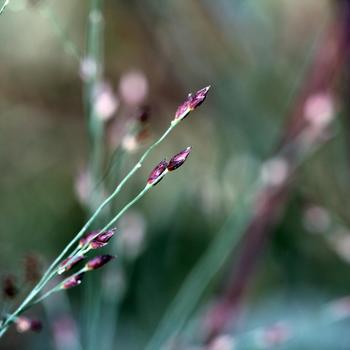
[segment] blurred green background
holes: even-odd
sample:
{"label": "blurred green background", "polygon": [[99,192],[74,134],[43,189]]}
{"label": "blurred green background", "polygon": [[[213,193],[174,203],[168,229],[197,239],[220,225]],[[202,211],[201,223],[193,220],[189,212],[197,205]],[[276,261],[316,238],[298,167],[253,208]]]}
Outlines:
{"label": "blurred green background", "polygon": [[[134,164],[143,150],[168,126],[177,107],[190,92],[212,84],[206,102],[195,111],[152,153],[139,173],[129,183],[112,208],[113,213],[138,193],[154,165],[191,144],[193,151],[185,165],[165,179],[124,216],[118,224],[118,234],[106,250],[120,257],[103,270],[89,274],[80,287],[53,297],[28,312],[29,316],[42,319],[42,333],[19,334],[13,329],[1,340],[0,349],[129,349],[160,348],[158,338],[168,344],[177,332],[179,343],[173,349],[204,349],[203,320],[210,305],[220,296],[235,260],[228,257],[238,242],[254,212],[260,176],[266,160],[274,156],[278,144],[323,34],[336,18],[337,2],[329,0],[141,0],[102,0],[104,31],[99,40],[103,47],[103,81],[107,100],[102,106],[113,111],[103,121],[105,158],[97,185],[89,186],[87,171],[91,150],[84,97],[84,76],[92,63],[85,58],[90,2],[75,0],[12,0],[0,18],[0,272],[3,278],[9,273],[16,276],[21,291],[29,290],[21,282],[24,261],[29,254],[36,256],[44,269],[84,223],[94,204],[90,193],[108,194]],[[289,195],[280,206],[285,208],[271,229],[246,290],[238,326],[225,328],[226,341],[213,350],[233,349],[233,338],[238,349],[349,349],[348,303],[342,304],[340,315],[332,313],[327,302],[349,295],[350,234],[349,229],[349,156],[346,81],[339,79],[331,138],[302,158],[290,183]],[[150,108],[146,137],[138,145],[130,131],[145,105]],[[265,328],[282,321],[289,325],[286,340],[273,345]],[[2,310],[6,311],[14,303],[3,297]]]}

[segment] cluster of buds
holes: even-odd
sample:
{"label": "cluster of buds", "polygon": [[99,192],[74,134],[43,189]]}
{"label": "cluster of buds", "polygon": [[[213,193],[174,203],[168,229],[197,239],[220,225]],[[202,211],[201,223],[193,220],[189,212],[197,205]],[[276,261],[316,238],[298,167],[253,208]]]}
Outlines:
{"label": "cluster of buds", "polygon": [[187,147],[187,148],[183,150],[177,154],[172,157],[169,162],[165,159],[160,162],[151,172],[148,178],[147,182],[148,184],[153,186],[160,182],[165,175],[168,171],[173,171],[180,167],[185,162],[191,151],[191,147]]}
{"label": "cluster of buds", "polygon": [[68,289],[72,288],[81,284],[83,277],[85,272],[98,269],[106,264],[110,261],[116,257],[106,254],[106,255],[102,255],[94,257],[85,264],[84,268],[66,279],[60,284],[59,289]]}
{"label": "cluster of buds", "polygon": [[62,274],[65,272],[70,270],[76,265],[80,262],[85,259],[84,253],[88,252],[87,251],[101,248],[107,245],[110,239],[115,235],[116,229],[115,228],[108,230],[100,232],[101,231],[93,231],[87,234],[82,238],[81,238],[79,242],[78,247],[82,252],[72,256],[70,256],[62,261],[58,268],[58,274]]}
{"label": "cluster of buds", "polygon": [[188,116],[189,113],[194,110],[203,103],[206,98],[208,92],[211,86],[207,86],[193,94],[189,94],[187,99],[179,106],[175,114],[175,119],[173,120],[181,120]]}

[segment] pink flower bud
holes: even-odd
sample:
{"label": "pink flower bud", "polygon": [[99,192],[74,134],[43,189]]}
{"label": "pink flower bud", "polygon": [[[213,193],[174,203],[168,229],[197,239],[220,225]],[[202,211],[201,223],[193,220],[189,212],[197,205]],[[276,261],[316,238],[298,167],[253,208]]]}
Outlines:
{"label": "pink flower bud", "polygon": [[175,119],[183,119],[192,111],[202,104],[205,99],[210,88],[210,86],[208,86],[198,91],[194,94],[189,94],[189,95],[185,102],[179,106],[175,114]]}
{"label": "pink flower bud", "polygon": [[108,230],[101,233],[95,238],[91,241],[89,245],[91,249],[97,249],[103,247],[108,244],[109,241],[113,236],[116,230],[117,229],[110,229],[112,230]]}
{"label": "pink flower bud", "polygon": [[97,269],[101,267],[116,257],[109,255],[99,255],[101,256],[97,256],[92,259],[86,264],[86,268],[89,270],[93,270]]}
{"label": "pink flower bud", "polygon": [[72,256],[67,258],[62,261],[58,268],[58,274],[61,274],[71,269],[82,260],[85,258],[83,255],[78,255],[76,256]]}
{"label": "pink flower bud", "polygon": [[91,232],[90,232],[81,238],[79,242],[79,247],[82,247],[88,244],[92,241],[99,231],[93,231]]}
{"label": "pink flower bud", "polygon": [[162,178],[162,174],[166,171],[168,164],[169,163],[165,160],[163,160],[152,170],[148,178],[147,183],[151,185],[154,185],[158,183]]}
{"label": "pink flower bud", "polygon": [[93,231],[89,233],[79,240],[79,247],[82,247],[86,245],[89,245],[91,249],[96,249],[105,246],[115,233],[116,229],[112,229],[99,233],[99,231]]}
{"label": "pink flower bud", "polygon": [[17,331],[21,333],[29,331],[40,331],[42,328],[42,323],[38,320],[30,319],[26,317],[20,316],[22,317],[18,317],[15,321],[15,323]]}
{"label": "pink flower bud", "polygon": [[172,171],[176,169],[182,165],[185,162],[191,151],[191,147],[187,147],[187,148],[183,150],[171,158],[168,164],[167,170]]}
{"label": "pink flower bud", "polygon": [[64,281],[61,286],[61,289],[68,289],[72,288],[81,284],[84,273],[79,273],[81,274],[74,275]]}

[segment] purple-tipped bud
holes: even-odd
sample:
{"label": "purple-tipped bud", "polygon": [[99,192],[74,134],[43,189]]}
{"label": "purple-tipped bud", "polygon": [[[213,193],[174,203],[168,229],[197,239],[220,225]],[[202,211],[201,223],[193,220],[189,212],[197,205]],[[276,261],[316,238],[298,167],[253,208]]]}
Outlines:
{"label": "purple-tipped bud", "polygon": [[165,160],[163,160],[152,170],[148,178],[147,183],[151,185],[154,185],[158,183],[162,178],[162,174],[166,171],[168,164],[169,163]]}
{"label": "purple-tipped bud", "polygon": [[72,288],[81,284],[84,273],[79,273],[81,274],[74,275],[70,277],[63,282],[61,286],[61,289],[68,289]]}
{"label": "purple-tipped bud", "polygon": [[93,231],[88,233],[79,240],[79,246],[80,248],[90,243],[98,233],[100,231]]}
{"label": "purple-tipped bud", "polygon": [[108,230],[101,233],[89,243],[90,248],[93,249],[97,249],[103,247],[108,244],[109,240],[112,238],[115,233],[116,229],[110,229],[112,230]]}
{"label": "purple-tipped bud", "polygon": [[42,329],[42,325],[41,321],[33,319],[30,319],[26,317],[21,317],[23,316],[19,317],[15,320],[16,328],[16,330],[21,333],[29,331],[33,331],[37,332],[41,330]]}
{"label": "purple-tipped bud", "polygon": [[183,119],[192,111],[202,104],[204,101],[210,88],[210,86],[208,86],[198,91],[194,94],[189,94],[189,95],[185,102],[179,106],[175,114],[175,119]]}
{"label": "purple-tipped bud", "polygon": [[71,269],[82,260],[86,257],[82,255],[78,255],[76,256],[69,257],[63,260],[59,266],[58,270],[58,274],[61,274]]}
{"label": "purple-tipped bud", "polygon": [[112,229],[110,230],[104,231],[100,233],[99,232],[101,231],[93,231],[89,233],[82,238],[81,238],[79,242],[79,246],[80,248],[86,245],[89,245],[91,249],[96,249],[105,246],[115,233],[116,229]]}
{"label": "purple-tipped bud", "polygon": [[187,148],[183,150],[174,156],[173,156],[169,162],[167,169],[170,171],[172,171],[176,169],[182,165],[186,160],[190,153],[192,148],[191,147],[187,147]]}
{"label": "purple-tipped bud", "polygon": [[88,270],[93,270],[97,269],[101,267],[116,257],[109,255],[99,255],[101,256],[97,256],[90,260],[85,266]]}

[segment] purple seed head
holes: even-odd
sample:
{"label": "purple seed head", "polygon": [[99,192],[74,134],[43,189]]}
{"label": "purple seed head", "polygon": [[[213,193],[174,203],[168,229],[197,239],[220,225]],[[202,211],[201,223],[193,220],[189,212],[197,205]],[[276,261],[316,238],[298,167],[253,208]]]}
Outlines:
{"label": "purple seed head", "polygon": [[82,260],[86,257],[82,255],[78,255],[76,256],[71,256],[63,260],[59,266],[58,270],[58,274],[61,274],[71,269]]}
{"label": "purple seed head", "polygon": [[97,269],[101,267],[116,257],[109,255],[99,255],[101,256],[97,256],[92,259],[86,264],[86,268],[89,270],[93,270]]}
{"label": "purple seed head", "polygon": [[92,249],[97,249],[103,247],[108,244],[109,240],[112,238],[115,233],[116,229],[110,229],[112,230],[108,230],[101,233],[91,241],[90,240],[89,247]]}
{"label": "purple seed head", "polygon": [[68,289],[72,288],[81,284],[84,273],[79,273],[81,274],[74,275],[67,279],[62,283],[61,289]]}
{"label": "purple seed head", "polygon": [[98,233],[100,231],[93,231],[86,234],[86,235],[81,238],[79,242],[79,246],[80,248],[90,243]]}
{"label": "purple seed head", "polygon": [[187,148],[183,150],[171,158],[168,165],[167,169],[170,171],[172,171],[176,169],[182,165],[186,160],[190,153],[192,148],[191,147],[187,147]]}
{"label": "purple seed head", "polygon": [[154,185],[158,183],[162,178],[161,174],[162,175],[166,170],[168,165],[168,163],[166,160],[162,160],[151,172],[148,178],[147,183],[151,185]]}
{"label": "purple seed head", "polygon": [[178,119],[183,119],[192,111],[202,104],[204,101],[211,86],[207,86],[193,94],[189,94],[188,97],[185,102],[182,103],[178,108],[175,114],[175,120]]}

